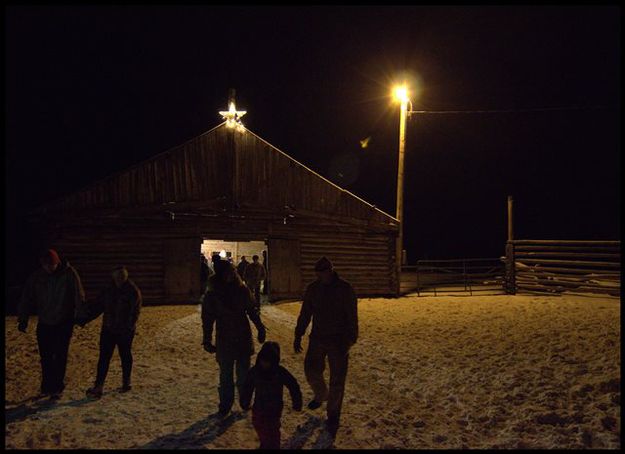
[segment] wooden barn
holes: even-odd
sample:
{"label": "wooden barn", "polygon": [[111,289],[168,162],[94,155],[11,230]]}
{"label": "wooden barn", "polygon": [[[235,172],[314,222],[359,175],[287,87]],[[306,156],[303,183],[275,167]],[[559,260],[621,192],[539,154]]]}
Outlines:
{"label": "wooden barn", "polygon": [[314,262],[324,254],[332,261],[340,275],[352,283],[358,295],[397,295],[399,287],[395,255],[398,226],[396,219],[319,175],[242,126],[231,128],[227,121],[185,143],[35,210],[30,219],[43,234],[45,243],[56,249],[79,271],[89,299],[110,281],[110,270],[117,264],[127,265],[131,277],[141,289],[146,303],[170,303],[198,300],[200,285],[200,254],[217,252],[231,256],[237,263],[242,251],[266,253],[270,300],[301,298],[305,286],[314,279]]}

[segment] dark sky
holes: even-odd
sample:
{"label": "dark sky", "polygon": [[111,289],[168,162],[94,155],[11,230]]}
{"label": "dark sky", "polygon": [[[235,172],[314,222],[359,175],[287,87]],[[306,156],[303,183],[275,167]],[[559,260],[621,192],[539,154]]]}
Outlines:
{"label": "dark sky", "polygon": [[[516,206],[515,232],[518,238],[619,239],[620,207],[620,8],[605,7],[231,7],[13,6],[5,8],[6,182],[8,262],[19,257],[28,241],[21,218],[25,211],[188,140],[222,122],[217,111],[225,108],[229,87],[237,88],[237,105],[248,110],[244,125],[309,167],[394,215],[399,112],[388,96],[392,83],[405,73],[420,86],[412,107],[421,110],[524,109],[542,107],[583,107],[558,111],[475,114],[413,115],[407,126],[405,194],[405,233],[409,259],[502,256],[506,237],[506,197],[513,194]],[[358,141],[371,136],[370,147],[361,149]]]}

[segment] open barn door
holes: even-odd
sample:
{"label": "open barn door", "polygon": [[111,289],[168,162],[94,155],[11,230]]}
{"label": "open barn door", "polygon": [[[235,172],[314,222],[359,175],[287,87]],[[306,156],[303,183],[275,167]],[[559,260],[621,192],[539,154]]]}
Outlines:
{"label": "open barn door", "polygon": [[165,292],[167,302],[182,302],[197,301],[200,295],[200,252],[201,238],[189,238],[163,239],[164,276]]}
{"label": "open barn door", "polygon": [[270,286],[269,292],[271,301],[283,298],[301,298],[302,294],[302,286],[300,262],[300,241],[296,239],[276,239],[268,239],[268,255],[269,265],[268,269]]}

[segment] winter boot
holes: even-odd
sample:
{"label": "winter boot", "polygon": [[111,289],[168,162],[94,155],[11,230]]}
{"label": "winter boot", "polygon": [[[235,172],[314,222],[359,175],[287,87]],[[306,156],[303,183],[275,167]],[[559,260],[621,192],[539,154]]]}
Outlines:
{"label": "winter boot", "polygon": [[230,412],[230,408],[222,407],[224,406],[219,406],[218,413],[217,411],[217,416],[221,418],[225,418]]}
{"label": "winter boot", "polygon": [[307,404],[307,408],[311,410],[314,410],[320,407],[322,404],[321,402],[314,399]]}
{"label": "winter boot", "polygon": [[86,395],[89,397],[97,399],[101,398],[103,394],[103,385],[95,385],[95,386],[86,390]]}
{"label": "winter boot", "polygon": [[52,401],[56,401],[60,399],[65,388],[65,386],[63,383],[58,389],[54,391],[49,393],[49,399]]}

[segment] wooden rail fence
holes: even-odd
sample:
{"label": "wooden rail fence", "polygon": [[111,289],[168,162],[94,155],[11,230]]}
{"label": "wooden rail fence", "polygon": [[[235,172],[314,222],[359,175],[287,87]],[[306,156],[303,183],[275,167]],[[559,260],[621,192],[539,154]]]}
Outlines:
{"label": "wooden rail fence", "polygon": [[509,240],[506,249],[506,288],[508,293],[527,292],[537,292],[560,293],[567,291],[578,293],[600,293],[616,296],[620,295],[621,264],[620,259],[620,241],[542,240]]}

